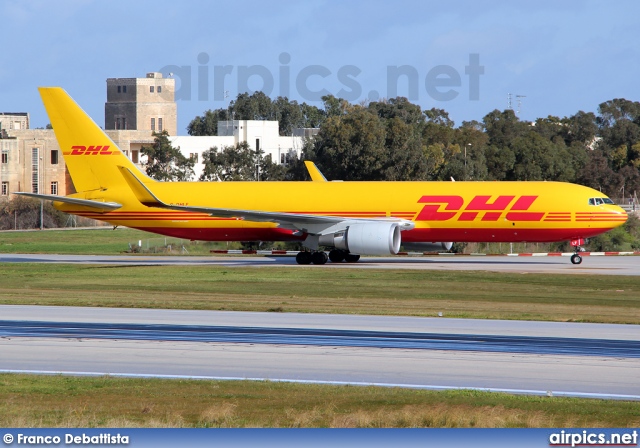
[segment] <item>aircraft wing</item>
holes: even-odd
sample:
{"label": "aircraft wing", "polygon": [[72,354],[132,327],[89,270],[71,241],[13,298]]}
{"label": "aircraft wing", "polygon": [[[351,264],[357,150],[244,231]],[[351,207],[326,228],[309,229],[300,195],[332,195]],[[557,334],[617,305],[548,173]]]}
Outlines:
{"label": "aircraft wing", "polygon": [[233,209],[166,204],[157,197],[126,167],[118,167],[138,200],[145,206],[209,214],[216,217],[239,218],[256,222],[274,222],[285,228],[301,230],[311,233],[319,233],[338,224],[348,222],[352,223],[357,221],[362,222],[382,221],[399,222],[404,230],[411,230],[415,224],[411,221],[394,218],[349,218],[338,216],[323,216],[303,214],[252,210]]}
{"label": "aircraft wing", "polygon": [[23,192],[14,192],[13,194],[37,198],[37,199],[50,200],[50,201],[66,203],[98,209],[105,212],[115,210],[122,207],[121,204],[113,202],[104,202],[63,196],[42,194]]}

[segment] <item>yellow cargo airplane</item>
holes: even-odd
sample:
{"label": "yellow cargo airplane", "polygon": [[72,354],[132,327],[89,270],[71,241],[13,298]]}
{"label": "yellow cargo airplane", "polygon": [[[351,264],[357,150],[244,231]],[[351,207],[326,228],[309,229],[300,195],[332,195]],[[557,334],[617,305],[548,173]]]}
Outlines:
{"label": "yellow cargo airplane", "polygon": [[[295,257],[300,264],[325,264],[327,260],[355,262],[362,255],[388,255],[398,253],[401,245],[433,247],[434,242],[443,247],[450,247],[451,242],[549,242],[570,240],[576,250],[570,260],[575,264],[581,263],[580,248],[584,240],[622,225],[627,219],[626,213],[600,192],[584,186],[557,182],[328,182],[313,164],[308,165],[312,182],[157,182],[142,173],[61,87],[40,88],[40,92],[77,193],[65,197],[27,193],[22,194],[53,201],[56,208],[65,212],[160,234],[194,240],[219,241],[299,241],[306,249]],[[328,257],[320,247],[330,249]]]}

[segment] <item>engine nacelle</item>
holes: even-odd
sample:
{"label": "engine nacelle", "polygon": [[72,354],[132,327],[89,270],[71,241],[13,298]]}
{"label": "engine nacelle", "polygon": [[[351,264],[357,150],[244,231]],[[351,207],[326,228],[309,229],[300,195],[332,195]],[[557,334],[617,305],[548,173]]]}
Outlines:
{"label": "engine nacelle", "polygon": [[403,248],[408,251],[433,252],[437,252],[448,251],[452,248],[453,244],[452,242],[416,242],[406,243],[401,244]]}
{"label": "engine nacelle", "polygon": [[348,251],[351,253],[361,255],[394,255],[399,252],[401,244],[401,229],[399,223],[393,222],[374,222],[370,223],[358,223],[350,225],[346,230],[319,236],[319,245],[329,246]]}

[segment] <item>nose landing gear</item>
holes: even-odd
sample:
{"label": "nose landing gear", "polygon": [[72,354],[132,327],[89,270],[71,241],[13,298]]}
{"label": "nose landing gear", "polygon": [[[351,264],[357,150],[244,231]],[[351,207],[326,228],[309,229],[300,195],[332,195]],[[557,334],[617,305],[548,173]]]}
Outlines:
{"label": "nose landing gear", "polygon": [[578,239],[571,240],[571,244],[574,248],[575,249],[575,253],[571,256],[571,263],[575,265],[581,264],[582,260],[582,256],[580,254],[583,250],[581,246],[581,245],[585,244],[585,240],[582,238],[576,238]]}

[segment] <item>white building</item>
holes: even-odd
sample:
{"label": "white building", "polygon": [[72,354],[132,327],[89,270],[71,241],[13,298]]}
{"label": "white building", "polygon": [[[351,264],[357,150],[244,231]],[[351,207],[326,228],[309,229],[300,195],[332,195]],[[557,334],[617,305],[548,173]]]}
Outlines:
{"label": "white building", "polygon": [[218,122],[218,136],[169,136],[172,146],[179,148],[182,154],[195,160],[194,169],[196,181],[200,176],[204,169],[202,153],[214,147],[220,150],[227,146],[232,146],[246,141],[253,150],[260,150],[276,164],[287,164],[292,157],[300,157],[304,139],[303,134],[295,136],[279,136],[279,121],[237,120]]}

